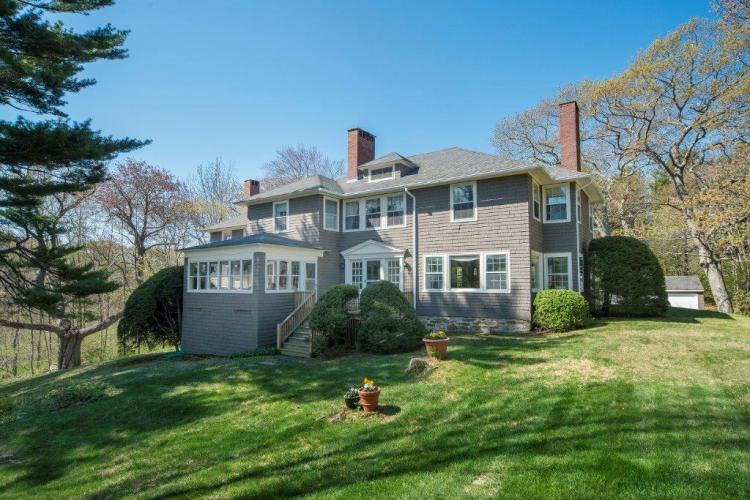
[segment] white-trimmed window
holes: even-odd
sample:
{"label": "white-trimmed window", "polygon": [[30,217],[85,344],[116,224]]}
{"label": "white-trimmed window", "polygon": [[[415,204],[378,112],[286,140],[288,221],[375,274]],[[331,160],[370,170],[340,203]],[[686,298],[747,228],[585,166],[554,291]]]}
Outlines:
{"label": "white-trimmed window", "polygon": [[361,291],[364,287],[364,276],[363,271],[364,267],[363,261],[360,260],[356,261],[351,261],[351,278],[352,284],[356,286]]}
{"label": "white-trimmed window", "polygon": [[376,257],[374,258],[363,258],[347,260],[345,265],[347,274],[345,282],[355,285],[360,291],[369,285],[384,280],[394,283],[401,291],[403,287],[402,281],[403,267],[402,258],[396,258]]}
{"label": "white-trimmed window", "polygon": [[476,185],[475,181],[470,183],[454,184],[450,186],[450,198],[451,222],[473,221],[477,220]]}
{"label": "white-trimmed window", "polygon": [[399,193],[371,198],[348,201],[344,201],[344,231],[353,231],[386,229],[406,226],[406,201],[404,193]]}
{"label": "white-trimmed window", "polygon": [[388,196],[386,197],[387,213],[387,227],[403,226],[405,221],[404,214],[404,195],[402,194]]}
{"label": "white-trimmed window", "polygon": [[589,203],[588,211],[588,215],[589,229],[590,230],[592,234],[591,236],[593,237],[594,228],[595,228],[593,213],[593,209],[591,203]]}
{"label": "white-trimmed window", "polygon": [[[292,292],[302,290],[307,291],[311,291],[315,290],[317,285],[316,278],[316,264],[311,262],[304,262],[299,260],[283,259],[266,260],[266,290],[270,292]],[[304,266],[304,281],[302,277],[303,264]]]}
{"label": "white-trimmed window", "polygon": [[545,222],[549,223],[554,222],[567,222],[570,220],[568,211],[569,185],[559,185],[555,186],[544,186],[544,200]]}
{"label": "white-trimmed window", "polygon": [[360,202],[357,200],[353,201],[349,201],[345,202],[344,206],[345,216],[345,231],[354,231],[360,229]]}
{"label": "white-trimmed window", "polygon": [[449,256],[449,277],[450,275],[449,285],[451,290],[479,290],[481,287],[481,270],[480,272],[481,258],[479,254],[472,254],[470,255],[461,255]]}
{"label": "white-trimmed window", "polygon": [[393,166],[388,166],[390,167],[374,168],[369,170],[368,182],[374,182],[378,181],[391,179],[395,178],[395,171]]}
{"label": "white-trimmed window", "polygon": [[579,254],[578,259],[578,275],[579,281],[578,285],[579,287],[578,289],[579,293],[583,293],[584,289],[584,256],[581,254]]}
{"label": "white-trimmed window", "polygon": [[377,198],[365,200],[365,228],[370,229],[375,228],[379,228],[381,225],[381,198]]}
{"label": "white-trimmed window", "polygon": [[532,202],[533,218],[538,221],[541,221],[541,209],[542,211],[541,202],[541,187],[537,182],[532,180]]}
{"label": "white-trimmed window", "polygon": [[252,276],[252,258],[244,259],[221,260],[217,259],[211,260],[190,260],[188,270],[188,291],[209,292],[251,292],[253,283]]}
{"label": "white-trimmed window", "polygon": [[425,256],[425,290],[443,290],[444,286],[444,260],[443,256]]}
{"label": "white-trimmed window", "polygon": [[497,254],[485,254],[485,266],[484,270],[485,282],[485,289],[490,290],[498,290],[509,291],[509,272],[508,267],[509,253],[499,253]]}
{"label": "white-trimmed window", "polygon": [[572,272],[571,265],[571,253],[555,253],[553,254],[545,254],[545,288],[550,289],[571,289],[571,276]]}
{"label": "white-trimmed window", "polygon": [[531,285],[532,293],[542,289],[543,285],[543,255],[540,253],[532,250],[531,255]]}
{"label": "white-trimmed window", "polygon": [[273,205],[273,232],[278,233],[288,231],[289,223],[289,202],[288,201],[274,202]]}
{"label": "white-trimmed window", "polygon": [[392,282],[401,289],[401,263],[399,259],[388,259],[386,262],[386,280]]}
{"label": "white-trimmed window", "polygon": [[582,223],[582,207],[581,192],[578,188],[576,190],[577,218],[577,223],[580,224]]}
{"label": "white-trimmed window", "polygon": [[324,198],[324,229],[334,231],[338,231],[338,208],[339,204],[337,200],[335,200],[328,198]]}

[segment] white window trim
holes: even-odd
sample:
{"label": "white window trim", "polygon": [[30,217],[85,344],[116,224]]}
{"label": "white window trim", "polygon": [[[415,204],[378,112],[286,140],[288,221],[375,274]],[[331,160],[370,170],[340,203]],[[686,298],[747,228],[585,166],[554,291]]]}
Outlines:
{"label": "white window trim", "polygon": [[578,259],[578,292],[583,294],[584,288],[584,255],[579,252]]}
{"label": "white window trim", "polygon": [[588,225],[589,227],[590,237],[593,237],[595,228],[593,216],[593,209],[591,204],[589,200],[588,211],[589,222]]}
{"label": "white window trim", "polygon": [[582,201],[581,192],[579,188],[576,188],[576,213],[577,223],[580,224],[582,223]]}
{"label": "white window trim", "polygon": [[404,291],[404,260],[403,256],[384,256],[363,256],[349,257],[345,258],[345,284],[353,284],[352,265],[353,262],[362,262],[362,276],[363,290],[367,285],[367,261],[380,261],[379,276],[379,281],[388,281],[387,270],[387,265],[388,261],[395,260],[399,260],[399,290]]}
{"label": "white window trim", "polygon": [[[473,251],[450,253],[432,253],[423,255],[422,262],[422,280],[421,288],[423,292],[430,293],[473,293],[508,294],[512,291],[511,256],[510,251],[506,250],[489,250],[487,251]],[[465,288],[457,289],[450,288],[450,257],[459,257],[468,256],[471,255],[479,255],[480,263],[480,288],[468,289]],[[491,255],[505,255],[507,266],[507,289],[486,289],[486,257]],[[426,259],[429,257],[441,257],[443,261],[443,289],[426,289]]]}
{"label": "white window trim", "polygon": [[[315,264],[315,274],[316,292],[318,287],[318,276],[317,259],[314,260],[295,257],[277,257],[270,259],[266,253],[266,259],[263,270],[263,281],[264,293],[269,294],[279,294],[311,291],[306,289],[306,263]],[[267,268],[269,261],[276,261],[275,267],[278,273],[278,261],[284,261],[288,262],[287,284],[287,288],[282,290],[278,288],[279,282],[276,283],[276,289],[267,289],[267,281],[268,275]],[[292,261],[300,262],[300,272],[299,276],[300,282],[300,288],[296,290],[291,288],[292,278]]]}
{"label": "white window trim", "polygon": [[[187,293],[230,294],[248,294],[253,293],[254,283],[255,266],[254,253],[250,253],[243,255],[225,255],[219,254],[210,256],[198,257],[189,257],[187,260]],[[220,270],[221,262],[229,262],[231,270],[231,261],[240,261],[240,283],[242,287],[244,275],[244,271],[242,263],[245,260],[251,260],[251,273],[250,288],[246,289],[219,289],[209,289],[191,288],[191,278],[194,276],[190,274],[191,264],[196,264],[200,267],[200,263],[206,263],[208,273],[209,263],[213,262],[217,262]],[[206,276],[207,281],[206,283],[208,288],[210,277]]]}
{"label": "white window trim", "polygon": [[[377,196],[360,198],[349,200],[345,200],[342,208],[343,212],[343,221],[342,232],[348,232],[373,231],[387,229],[403,228],[407,227],[408,214],[406,196],[404,192],[400,191]],[[403,223],[396,225],[388,225],[387,217],[387,197],[401,196],[403,201]],[[366,202],[373,199],[380,199],[380,227],[366,227]],[[359,202],[359,229],[346,229],[346,203]]]}
{"label": "white window trim", "polygon": [[540,252],[532,250],[531,253],[531,259],[534,260],[534,258],[539,258],[539,266],[537,272],[540,274],[537,276],[540,287],[536,288],[532,287],[531,290],[534,293],[539,291],[544,288],[544,284],[545,280],[544,275],[545,275],[544,270],[544,254]]}
{"label": "white window trim", "polygon": [[[379,182],[387,180],[391,180],[395,179],[395,166],[388,167],[381,167],[369,168],[367,171],[367,183],[375,182]],[[391,172],[391,176],[373,180],[371,177],[372,170],[387,169],[385,168],[390,168]]]}
{"label": "white window trim", "polygon": [[[449,200],[450,222],[455,223],[473,222],[477,221],[478,204],[477,193],[477,181],[473,181],[469,182],[454,183],[449,185]],[[473,215],[471,218],[457,219],[454,218],[453,201],[453,197],[454,186],[464,186],[470,184],[472,185],[473,193]]]}
{"label": "white window trim", "polygon": [[[543,186],[542,200],[543,208],[543,223],[547,224],[562,223],[566,223],[570,222],[571,218],[570,201],[570,185],[566,183],[550,185]],[[566,198],[566,219],[556,220],[547,220],[547,205],[546,201],[547,197],[546,193],[548,189],[556,188],[561,187],[565,190]]]}
{"label": "white window trim", "polygon": [[[290,205],[289,200],[285,200],[281,201],[273,202],[272,209],[272,215],[273,233],[284,233],[289,232],[290,228],[289,220],[290,216]],[[282,205],[286,203],[286,229],[282,230],[277,230],[276,225],[276,215],[275,207],[278,205]]]}
{"label": "white window trim", "polygon": [[[533,219],[537,221],[541,222],[541,218],[543,211],[543,206],[542,194],[539,183],[532,179],[532,189],[531,210]],[[535,201],[534,199],[535,195],[539,197],[538,204],[539,202],[539,214],[538,216],[534,214],[534,205]]]}
{"label": "white window trim", "polygon": [[548,262],[548,257],[567,257],[568,261],[568,268],[567,272],[568,276],[568,289],[573,291],[573,284],[572,261],[572,252],[559,252],[557,253],[544,253],[543,265],[544,267],[544,289],[549,289]]}
{"label": "white window trim", "polygon": [[[324,230],[332,231],[337,233],[339,230],[340,222],[340,218],[339,213],[341,209],[339,201],[333,198],[327,197],[323,197],[323,226]],[[335,228],[331,228],[326,226],[327,217],[326,206],[328,201],[336,202],[336,223]]]}

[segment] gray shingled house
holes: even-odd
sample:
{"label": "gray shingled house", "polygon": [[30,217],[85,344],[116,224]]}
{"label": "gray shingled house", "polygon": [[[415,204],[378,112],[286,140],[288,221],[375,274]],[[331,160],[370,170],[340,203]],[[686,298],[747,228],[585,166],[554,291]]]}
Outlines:
{"label": "gray shingled house", "polygon": [[577,104],[573,102],[560,105],[561,168],[504,160],[492,155],[459,148],[452,148],[406,157],[394,152],[375,158],[375,136],[359,128],[348,130],[348,177],[336,180],[318,175],[260,193],[258,181],[245,180],[243,205],[247,214],[207,228],[211,243],[185,249],[185,290],[182,341],[185,352],[226,354],[275,344],[292,354],[309,354],[309,331],[303,322],[318,295],[335,284],[350,283],[361,289],[378,280],[390,280],[401,289],[430,328],[439,325],[455,330],[488,332],[529,329],[531,319],[533,294],[544,287],[581,290],[584,252],[593,232],[591,207],[602,199],[589,174],[581,170]]}

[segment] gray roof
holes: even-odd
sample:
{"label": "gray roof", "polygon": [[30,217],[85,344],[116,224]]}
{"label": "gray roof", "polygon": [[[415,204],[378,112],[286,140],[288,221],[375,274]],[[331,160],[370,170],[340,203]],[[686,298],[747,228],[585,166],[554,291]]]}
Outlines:
{"label": "gray roof", "polygon": [[335,180],[319,175],[304,179],[260,193],[244,201],[249,202],[315,191],[324,191],[344,197],[404,188],[416,188],[422,186],[453,182],[465,179],[507,175],[518,173],[534,171],[544,172],[552,181],[567,181],[590,178],[588,173],[500,158],[495,155],[455,147],[428,153],[415,155],[406,158],[396,153],[391,153],[362,165],[361,168],[402,162],[418,169],[416,174],[370,183],[364,180],[352,181],[345,178]]}
{"label": "gray roof", "polygon": [[213,242],[185,248],[181,249],[185,251],[227,247],[240,245],[257,244],[264,244],[300,248],[314,249],[321,250],[321,248],[306,242],[297,240],[293,240],[273,233],[259,233],[239,238]]}
{"label": "gray roof", "polygon": [[698,275],[689,275],[687,276],[665,276],[666,286],[666,291],[686,291],[705,292]]}
{"label": "gray roof", "polygon": [[240,215],[224,220],[218,223],[202,228],[206,231],[217,230],[233,227],[242,226],[246,226],[248,222],[248,219],[246,215]]}

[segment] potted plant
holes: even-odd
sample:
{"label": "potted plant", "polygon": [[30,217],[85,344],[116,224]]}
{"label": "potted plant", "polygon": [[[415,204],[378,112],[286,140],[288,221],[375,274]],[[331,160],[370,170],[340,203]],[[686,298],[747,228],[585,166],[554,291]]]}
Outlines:
{"label": "potted plant", "polygon": [[423,340],[428,356],[442,360],[446,357],[447,350],[450,339],[443,330],[439,330],[429,333]]}
{"label": "potted plant", "polygon": [[350,387],[346,392],[344,396],[344,401],[347,408],[352,409],[356,409],[360,399],[360,397],[358,392],[358,388],[354,387]]}
{"label": "potted plant", "polygon": [[373,380],[365,378],[362,384],[358,389],[360,404],[364,411],[369,412],[377,411],[378,407],[378,401],[381,388],[375,384]]}

